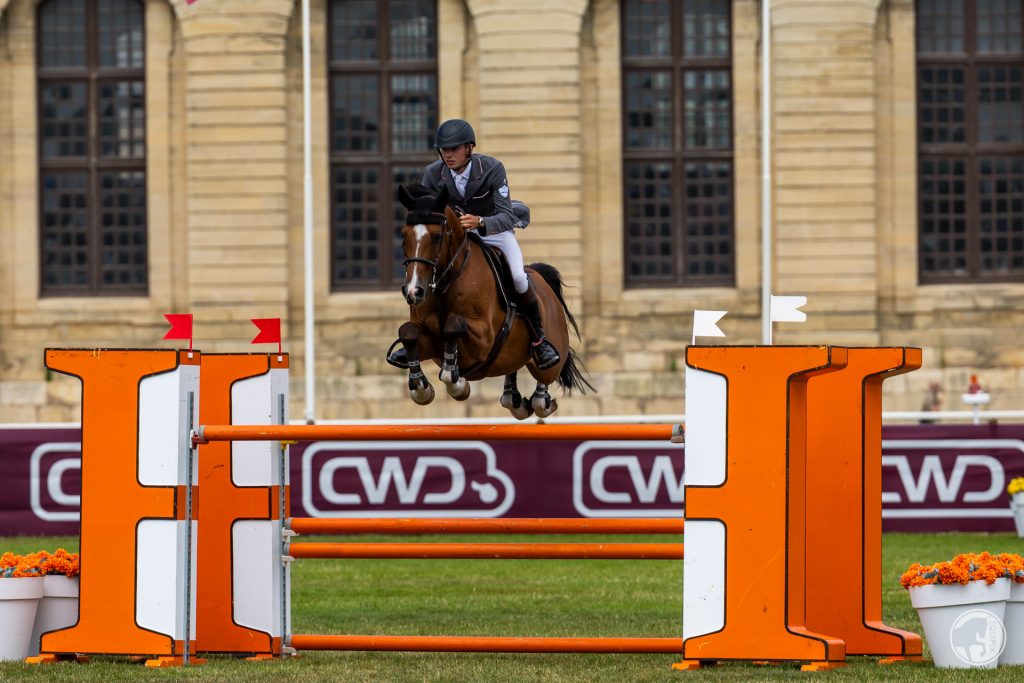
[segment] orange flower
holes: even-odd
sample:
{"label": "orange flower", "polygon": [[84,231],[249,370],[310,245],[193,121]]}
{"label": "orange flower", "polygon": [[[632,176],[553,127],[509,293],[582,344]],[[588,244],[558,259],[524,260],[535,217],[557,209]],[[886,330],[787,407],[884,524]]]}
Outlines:
{"label": "orange flower", "polygon": [[901,585],[905,588],[937,584],[965,584],[971,581],[985,581],[988,585],[1000,578],[1010,578],[1015,581],[1024,583],[1024,559],[1020,555],[1005,553],[998,555],[993,555],[988,552],[959,554],[950,560],[929,565],[912,564],[900,579]]}
{"label": "orange flower", "polygon": [[61,547],[52,555],[45,551],[20,555],[8,552],[0,556],[0,578],[5,577],[13,578],[49,575],[65,575],[70,577],[77,576],[80,570],[79,555],[69,553]]}

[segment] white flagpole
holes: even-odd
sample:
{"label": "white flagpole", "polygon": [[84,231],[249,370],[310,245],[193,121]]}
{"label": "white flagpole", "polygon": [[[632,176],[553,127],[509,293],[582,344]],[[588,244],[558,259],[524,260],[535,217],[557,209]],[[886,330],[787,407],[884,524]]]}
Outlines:
{"label": "white flagpole", "polygon": [[761,0],[761,139],[762,193],[762,278],[761,291],[762,343],[771,345],[772,327],[770,316],[770,303],[772,272],[772,188],[771,165],[771,13],[770,0]]}
{"label": "white flagpole", "polygon": [[303,74],[303,150],[304,172],[303,180],[304,238],[304,329],[305,351],[304,355],[305,375],[305,421],[309,424],[315,423],[315,356],[314,341],[315,329],[314,312],[313,207],[313,191],[311,145],[311,80],[309,0],[302,0],[302,52]]}

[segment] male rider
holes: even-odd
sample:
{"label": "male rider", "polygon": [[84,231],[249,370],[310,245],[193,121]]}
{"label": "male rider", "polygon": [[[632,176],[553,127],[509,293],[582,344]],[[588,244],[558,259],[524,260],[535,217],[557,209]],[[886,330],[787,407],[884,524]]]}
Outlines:
{"label": "male rider", "polygon": [[[523,257],[513,230],[519,220],[513,212],[506,171],[502,162],[493,157],[473,153],[476,142],[474,130],[468,122],[460,119],[451,119],[442,123],[437,130],[434,145],[440,157],[426,167],[422,183],[431,194],[438,195],[443,187],[448,187],[449,203],[456,212],[464,229],[477,231],[484,243],[500,248],[508,262],[520,310],[524,313],[531,333],[533,359],[540,370],[555,366],[561,359],[553,344],[545,338],[537,296],[533,285],[525,271]],[[400,367],[407,366],[407,353],[400,346],[387,360]]]}

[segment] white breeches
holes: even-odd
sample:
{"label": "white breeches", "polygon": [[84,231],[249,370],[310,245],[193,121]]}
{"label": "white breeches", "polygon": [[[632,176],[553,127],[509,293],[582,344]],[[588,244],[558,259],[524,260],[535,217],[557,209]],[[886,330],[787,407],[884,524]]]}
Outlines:
{"label": "white breeches", "polygon": [[505,256],[509,264],[514,286],[516,293],[521,294],[527,291],[529,284],[529,280],[524,268],[524,261],[520,248],[512,230],[502,232],[493,235],[481,236],[485,244],[499,248]]}

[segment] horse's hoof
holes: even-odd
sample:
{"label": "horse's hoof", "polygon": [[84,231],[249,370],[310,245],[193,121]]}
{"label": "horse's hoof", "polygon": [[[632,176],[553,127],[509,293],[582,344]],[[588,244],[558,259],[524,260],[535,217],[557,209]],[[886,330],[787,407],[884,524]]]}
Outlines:
{"label": "horse's hoof", "polygon": [[426,405],[432,402],[435,396],[435,392],[433,386],[428,383],[425,387],[421,387],[410,392],[411,397],[414,402],[419,405]]}
{"label": "horse's hoof", "polygon": [[522,396],[516,392],[516,393],[510,391],[503,393],[500,399],[500,405],[507,410],[512,411],[520,407],[523,402]]}
{"label": "horse's hoof", "polygon": [[532,407],[529,403],[524,401],[520,405],[518,408],[509,408],[510,412],[513,417],[518,420],[524,420],[530,417],[533,413]]}
{"label": "horse's hoof", "polygon": [[552,414],[557,410],[557,401],[549,395],[533,395],[531,403],[533,411],[538,417],[543,418],[547,417]]}
{"label": "horse's hoof", "polygon": [[469,383],[464,377],[460,377],[456,383],[446,385],[447,391],[452,398],[459,401],[464,401],[468,399],[471,392],[471,388]]}

